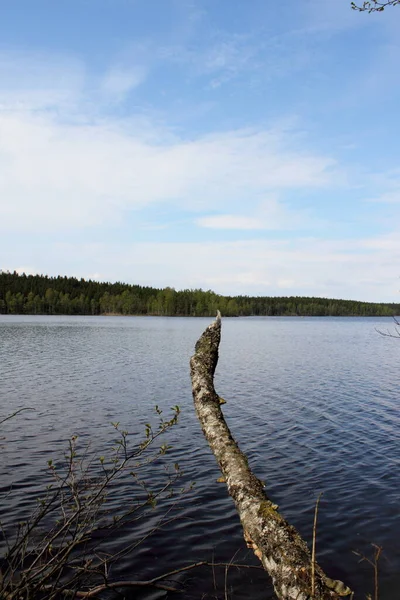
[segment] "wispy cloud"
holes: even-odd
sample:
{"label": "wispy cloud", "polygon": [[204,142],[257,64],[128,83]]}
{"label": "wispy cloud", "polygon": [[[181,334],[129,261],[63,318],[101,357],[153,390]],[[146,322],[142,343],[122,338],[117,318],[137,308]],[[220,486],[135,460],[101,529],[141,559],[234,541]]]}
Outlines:
{"label": "wispy cloud", "polygon": [[[143,129],[137,121],[93,114],[82,97],[85,84],[80,75],[85,70],[78,64],[76,75],[70,67],[65,77],[80,83],[70,89],[70,110],[64,104],[60,120],[57,105],[50,107],[45,103],[40,111],[36,102],[38,92],[42,95],[50,83],[53,67],[32,82],[30,89],[25,90],[25,109],[20,111],[17,99],[11,100],[0,114],[0,152],[2,159],[0,166],[0,229],[12,231],[37,229],[41,231],[91,227],[104,223],[116,225],[125,219],[127,211],[138,210],[156,202],[197,212],[211,211],[215,213],[234,210],[236,214],[245,204],[249,211],[259,206],[260,198],[278,190],[323,187],[334,180],[336,167],[333,158],[314,153],[301,145],[295,136],[279,129],[263,130],[237,130],[196,136],[190,142],[175,135],[165,136],[165,129],[157,124]],[[141,73],[111,69],[106,77],[105,90],[116,96],[127,93],[141,81]],[[56,103],[58,89],[63,87],[57,84],[50,95]],[[268,208],[271,221],[272,210],[277,210],[270,204]],[[59,72],[59,82],[65,80]]]}
{"label": "wispy cloud", "polygon": [[118,103],[126,99],[129,94],[145,81],[147,74],[146,68],[139,64],[133,66],[131,57],[126,57],[126,62],[111,64],[106,67],[103,73],[95,74],[89,72],[82,60],[66,55],[61,54],[50,57],[39,52],[26,53],[14,51],[0,51],[0,110],[24,110],[28,112],[42,110],[51,110],[67,118],[78,111],[81,115],[84,106],[88,112],[96,105],[95,115],[100,112],[103,104]]}
{"label": "wispy cloud", "polygon": [[211,75],[210,86],[215,88],[227,82],[241,74],[245,71],[249,72],[254,71],[259,67],[259,60],[257,56],[260,49],[257,45],[246,37],[242,36],[231,36],[226,39],[222,38],[214,43],[206,52],[197,56],[197,67],[199,72]]}
{"label": "wispy cloud", "polygon": [[254,217],[250,217],[238,215],[216,215],[218,216],[204,217],[197,220],[197,224],[202,227],[218,229],[252,230],[263,229],[267,228],[265,224]]}
{"label": "wispy cloud", "polygon": [[[186,243],[137,243],[115,244],[111,250],[107,243],[90,244],[53,243],[50,250],[40,256],[41,270],[52,274],[60,272],[87,277],[89,273],[100,273],[104,280],[125,280],[145,285],[174,286],[178,289],[193,288],[213,289],[218,292],[228,294],[303,295],[387,301],[400,300],[399,287],[399,274],[393,265],[400,263],[400,246],[379,245],[379,252],[375,247],[379,240],[365,239],[357,243],[340,239],[328,242],[315,238],[293,240],[255,240],[230,242]],[[2,268],[10,267],[3,263]]]}
{"label": "wispy cloud", "polygon": [[304,228],[309,230],[315,228],[326,226],[323,221],[312,216],[309,212],[299,208],[291,209],[281,201],[279,201],[279,195],[275,194],[268,197],[258,204],[253,202],[245,203],[246,207],[245,214],[242,207],[237,214],[221,214],[204,216],[196,220],[198,226],[206,228],[224,230],[255,230],[286,231]]}
{"label": "wispy cloud", "polygon": [[76,102],[81,96],[86,76],[85,66],[81,61],[70,56],[59,55],[49,56],[39,52],[31,53],[12,51],[0,51],[0,109],[23,110],[33,111],[38,109],[53,108],[62,108]]}
{"label": "wispy cloud", "polygon": [[158,59],[163,62],[170,63],[186,68],[188,77],[191,79],[207,76],[211,87],[216,87],[237,77],[245,71],[254,71],[259,65],[257,55],[260,50],[259,42],[252,40],[247,36],[229,34],[219,31],[206,34],[207,42],[201,46],[173,45],[166,45],[158,53]]}
{"label": "wispy cloud", "polygon": [[399,204],[400,202],[400,185],[398,189],[397,189],[386,192],[376,197],[372,198],[369,198],[365,201],[369,202],[372,202],[388,204]]}
{"label": "wispy cloud", "polygon": [[[66,27],[60,45],[43,23],[40,49],[27,44],[24,50],[0,47],[0,254],[3,268],[33,270],[127,280],[138,283],[182,287],[212,287],[223,293],[307,294],[388,300],[398,293],[396,264],[400,263],[400,188],[394,135],[400,85],[397,66],[398,29],[388,23],[400,19],[400,10],[374,19],[351,12],[348,0],[321,6],[320,0],[291,1],[270,7],[260,1],[253,7],[233,2],[228,16],[222,4],[176,0],[160,4],[156,23],[147,3],[124,2],[124,24],[118,13],[99,6],[99,31],[90,31],[90,44],[84,43]],[[14,17],[5,14],[2,33],[21,27]],[[83,29],[91,26],[92,14],[82,10]],[[27,16],[19,35],[30,26]],[[72,54],[61,53],[66,46],[74,49]]]}
{"label": "wispy cloud", "polygon": [[142,83],[143,83],[146,77],[146,69],[143,67],[139,67],[129,68],[121,66],[112,66],[106,73],[100,84],[101,91],[110,99],[118,102],[125,99],[130,92]]}

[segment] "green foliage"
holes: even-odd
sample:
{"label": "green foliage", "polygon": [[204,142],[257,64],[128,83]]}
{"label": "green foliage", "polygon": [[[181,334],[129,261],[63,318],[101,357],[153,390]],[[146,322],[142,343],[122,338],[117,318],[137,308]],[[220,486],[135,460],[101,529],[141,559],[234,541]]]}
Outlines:
{"label": "green foliage", "polygon": [[210,290],[204,291],[200,289],[177,291],[169,287],[161,290],[137,285],[102,283],[81,279],[62,277],[51,278],[41,275],[28,275],[0,271],[0,314],[88,315],[112,314],[127,315],[184,316],[214,316],[218,308],[224,316],[393,316],[400,313],[400,304],[376,303],[309,297],[279,297],[221,296]]}
{"label": "green foliage", "polygon": [[[179,465],[175,464],[169,469],[165,467],[165,455],[170,447],[165,442],[157,447],[156,440],[177,423],[180,411],[178,406],[172,408],[172,417],[165,419],[161,410],[156,407],[157,423],[153,426],[148,422],[144,435],[133,445],[129,442],[130,434],[120,428],[119,423],[112,423],[117,435],[109,455],[97,457],[88,446],[80,447],[78,436],[71,437],[64,461],[49,459],[47,463],[49,483],[43,490],[43,496],[36,498],[36,507],[29,518],[10,529],[0,522],[0,529],[4,543],[4,553],[0,558],[0,597],[9,600],[54,600],[63,597],[103,596],[102,592],[118,586],[112,579],[111,568],[121,557],[134,552],[137,547],[155,531],[171,520],[171,512],[176,502],[170,503],[158,514],[158,526],[152,521],[147,530],[143,527],[148,511],[154,511],[161,500],[172,497],[176,493],[175,484],[182,474]],[[111,535],[118,538],[121,528],[131,528],[140,523],[140,533],[132,536],[133,541],[110,553],[106,544]],[[112,506],[113,496],[122,484],[128,487],[129,493],[121,507]],[[153,464],[161,460],[163,477],[153,478]],[[7,496],[14,493],[11,488],[2,492]],[[0,422],[18,415],[19,410]],[[188,491],[189,487],[180,490],[180,493]]]}

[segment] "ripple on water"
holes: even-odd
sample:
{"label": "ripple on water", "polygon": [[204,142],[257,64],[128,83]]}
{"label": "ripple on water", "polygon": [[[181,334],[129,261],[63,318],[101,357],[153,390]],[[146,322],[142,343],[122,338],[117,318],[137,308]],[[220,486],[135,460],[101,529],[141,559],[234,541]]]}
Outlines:
{"label": "ripple on water", "polygon": [[[317,545],[319,559],[331,576],[341,578],[357,590],[357,599],[372,591],[372,573],[366,564],[359,565],[354,549],[372,556],[371,542],[382,545],[386,559],[381,562],[381,600],[392,600],[400,588],[399,511],[399,402],[398,342],[378,336],[373,329],[382,323],[373,319],[339,319],[253,318],[225,319],[216,380],[217,391],[229,402],[223,407],[227,421],[257,475],[265,482],[267,491],[285,515],[310,541],[315,501],[321,491]],[[3,424],[1,437],[0,492],[2,499],[1,519],[9,527],[29,513],[48,476],[47,459],[62,462],[69,436],[79,433],[81,446],[88,444],[95,455],[103,454],[116,435],[109,422],[120,421],[134,439],[152,417],[155,403],[167,411],[177,403],[182,409],[180,425],[168,435],[170,463],[179,462],[185,473],[184,482],[197,481],[193,493],[164,503],[173,519],[120,561],[115,568],[119,576],[153,576],[183,563],[202,560],[255,562],[243,542],[237,515],[223,485],[215,482],[220,473],[201,433],[192,405],[188,363],[195,342],[209,320],[202,319],[37,317],[0,317],[0,411],[3,416],[25,406],[35,408]],[[228,584],[235,599],[247,597],[250,586],[254,597],[266,598],[265,575],[259,572],[229,569]],[[206,570],[190,573],[186,595],[194,598],[224,590],[225,574]],[[156,527],[162,512],[154,511],[136,525],[123,527],[108,543],[111,550],[122,542],[128,545],[145,534],[149,525]],[[121,482],[109,504],[113,510],[132,499],[132,483]],[[159,485],[163,480],[163,468],[151,471],[152,484]]]}

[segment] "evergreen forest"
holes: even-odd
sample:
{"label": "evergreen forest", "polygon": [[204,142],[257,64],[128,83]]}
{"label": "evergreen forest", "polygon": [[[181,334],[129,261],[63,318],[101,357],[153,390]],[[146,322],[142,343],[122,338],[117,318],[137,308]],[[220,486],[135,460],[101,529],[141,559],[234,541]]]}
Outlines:
{"label": "evergreen forest", "polygon": [[378,303],[311,297],[273,297],[225,296],[219,295],[210,290],[190,289],[178,291],[169,287],[162,289],[120,283],[108,283],[62,276],[29,275],[0,271],[0,314],[77,315],[143,315],[166,316],[214,316],[218,308],[224,316],[392,316],[400,314],[400,304]]}

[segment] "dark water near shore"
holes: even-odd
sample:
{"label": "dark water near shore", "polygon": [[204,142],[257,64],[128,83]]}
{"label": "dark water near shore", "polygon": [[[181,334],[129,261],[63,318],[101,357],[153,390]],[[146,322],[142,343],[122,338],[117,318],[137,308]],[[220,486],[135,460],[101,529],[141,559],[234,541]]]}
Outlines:
{"label": "dark water near shore", "polygon": [[[315,501],[321,491],[317,547],[319,561],[331,577],[341,579],[356,590],[359,600],[373,590],[373,569],[353,553],[358,550],[371,558],[373,543],[383,546],[384,553],[380,563],[380,600],[400,599],[400,411],[400,340],[380,337],[374,328],[392,328],[391,320],[356,318],[240,318],[223,320],[222,340],[216,378],[217,392],[229,402],[223,407],[228,424],[258,477],[266,482],[267,491],[287,519],[310,541]],[[155,404],[167,410],[178,403],[182,411],[180,423],[167,437],[171,445],[171,464],[178,460],[188,481],[197,481],[193,493],[181,499],[173,514],[181,517],[145,541],[135,552],[125,557],[116,570],[118,577],[142,579],[152,577],[187,563],[201,561],[258,563],[244,545],[239,522],[224,485],[216,483],[219,473],[196,419],[192,403],[188,362],[196,341],[210,319],[131,317],[60,317],[0,316],[0,419],[20,407],[35,407],[0,426],[0,518],[6,525],[25,517],[44,481],[47,460],[62,458],[69,435],[78,434],[98,452],[115,437],[110,421],[118,421],[131,433],[143,431],[143,424],[152,418]],[[267,598],[271,593],[263,572],[230,568],[226,579],[230,598]],[[217,575],[217,592],[211,569],[187,574],[186,598],[224,597],[225,573]],[[119,541],[130,542],[138,535],[137,528],[122,531]],[[125,503],[129,498],[129,487],[121,486],[115,502]],[[12,483],[13,494],[3,496]]]}

